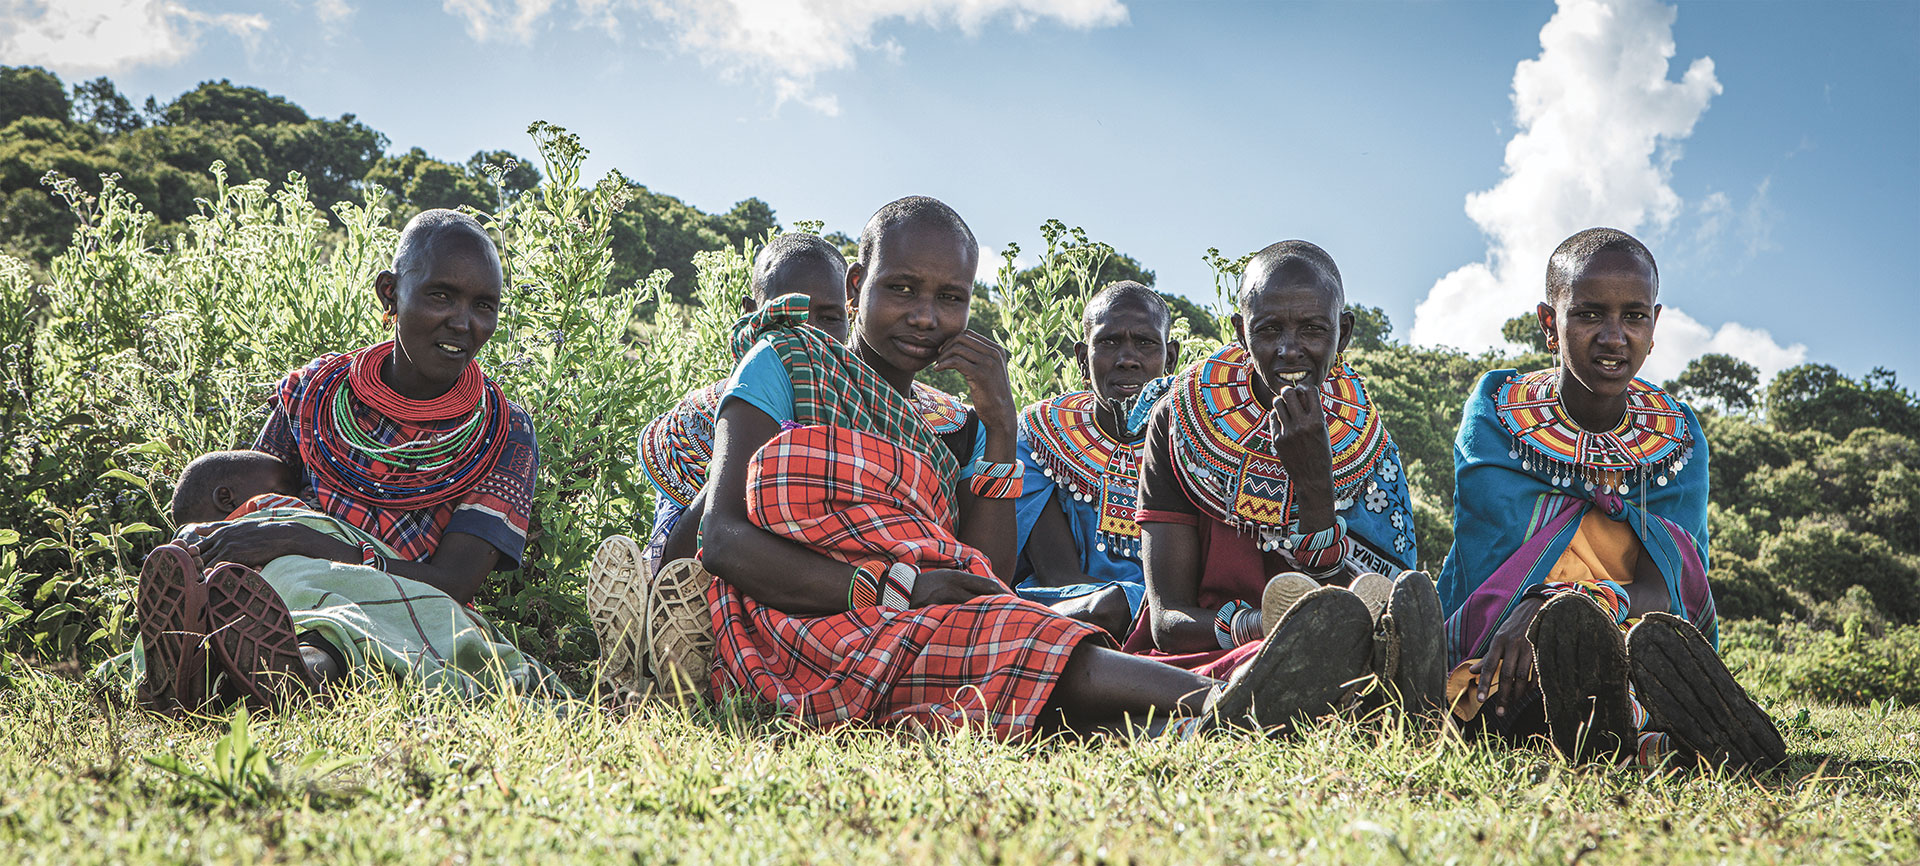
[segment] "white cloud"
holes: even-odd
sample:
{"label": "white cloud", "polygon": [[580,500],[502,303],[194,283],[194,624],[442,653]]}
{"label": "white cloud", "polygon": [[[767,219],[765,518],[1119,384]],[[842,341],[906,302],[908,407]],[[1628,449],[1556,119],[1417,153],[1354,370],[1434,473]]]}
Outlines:
{"label": "white cloud", "polygon": [[[1678,81],[1668,79],[1675,9],[1654,0],[1563,0],[1540,34],[1541,54],[1516,66],[1512,96],[1517,133],[1507,143],[1502,180],[1493,188],[1468,195],[1465,210],[1489,239],[1486,259],[1457,268],[1438,280],[1417,308],[1411,341],[1475,349],[1501,345],[1500,327],[1507,319],[1530,311],[1542,295],[1546,260],[1562,239],[1587,226],[1610,226],[1635,233],[1668,229],[1685,206],[1668,182],[1682,143],[1721,88],[1710,57],[1692,61]],[[1700,351],[1728,352],[1770,371],[1804,355],[1804,346],[1782,347],[1765,332],[1730,323],[1714,331],[1676,309],[1667,308],[1655,336],[1659,347],[1644,376],[1671,376]],[[1725,194],[1710,195],[1697,209],[1703,220],[1696,240],[1709,242],[1731,226],[1765,244],[1766,188],[1764,182],[1749,207],[1737,214]]]}
{"label": "white cloud", "polygon": [[1807,347],[1799,342],[1783,347],[1766,331],[1728,322],[1715,330],[1677,309],[1667,308],[1662,311],[1657,325],[1654,349],[1649,355],[1640,375],[1654,382],[1670,380],[1683,371],[1689,361],[1705,353],[1727,354],[1742,359],[1758,367],[1761,383],[1769,382],[1778,371],[1806,362]]}
{"label": "white cloud", "polygon": [[182,3],[159,0],[0,0],[0,63],[11,65],[43,65],[69,77],[113,73],[141,65],[163,66],[178,62],[196,50],[202,32],[209,28],[224,30],[250,42],[268,29],[267,20],[259,14],[207,13],[191,9]]}
{"label": "white cloud", "polygon": [[[454,0],[443,0],[443,10],[465,19],[469,36],[483,42],[502,39],[529,43],[535,32],[536,26],[554,5],[555,0]],[[607,7],[607,3],[594,0],[583,0],[579,5],[587,11]]]}
{"label": "white cloud", "polygon": [[314,14],[323,26],[329,29],[337,29],[351,19],[356,10],[345,0],[314,0],[313,5]]}
{"label": "white cloud", "polygon": [[[864,52],[898,60],[903,50],[897,42],[874,35],[879,26],[895,21],[937,28],[953,26],[972,37],[992,21],[1004,19],[1021,31],[1043,20],[1079,29],[1118,25],[1129,19],[1121,0],[573,0],[575,26],[594,26],[618,36],[620,13],[637,10],[665,29],[677,47],[730,75],[746,75],[769,84],[778,104],[794,101],[827,115],[838,114],[838,100],[815,89],[817,75],[854,67]],[[465,20],[469,35],[478,40],[530,40],[557,0],[443,0],[443,9]]]}

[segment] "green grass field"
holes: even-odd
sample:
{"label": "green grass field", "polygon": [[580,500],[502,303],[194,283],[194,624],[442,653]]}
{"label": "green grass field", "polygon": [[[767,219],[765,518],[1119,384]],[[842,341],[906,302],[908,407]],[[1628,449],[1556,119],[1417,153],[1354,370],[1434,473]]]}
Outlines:
{"label": "green grass field", "polygon": [[1914,862],[1920,859],[1920,711],[1773,704],[1793,757],[1785,770],[1763,778],[1563,765],[1545,746],[1520,749],[1465,742],[1389,720],[1334,720],[1284,743],[1231,735],[1186,742],[1062,739],[1007,746],[972,731],[930,736],[863,730],[819,734],[772,719],[689,712],[657,701],[625,715],[574,704],[567,712],[511,701],[471,707],[414,691],[379,687],[278,717],[174,721],[111,705],[97,688],[41,671],[14,669],[0,703],[0,863],[316,862],[483,863],[553,859],[567,862],[1060,863],[1259,862],[1511,863]]}

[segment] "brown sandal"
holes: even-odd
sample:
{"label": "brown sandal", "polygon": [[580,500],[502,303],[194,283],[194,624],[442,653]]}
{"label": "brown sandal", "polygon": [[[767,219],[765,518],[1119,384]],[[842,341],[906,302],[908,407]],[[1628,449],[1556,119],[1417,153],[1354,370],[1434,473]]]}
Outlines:
{"label": "brown sandal", "polygon": [[290,612],[276,591],[253,569],[237,564],[225,563],[208,572],[206,579],[206,613],[212,654],[242,699],[253,705],[279,711],[318,689],[318,682],[305,663]]}
{"label": "brown sandal", "polygon": [[207,658],[205,652],[207,591],[200,563],[183,547],[169,542],[154,549],[143,562],[136,598],[136,615],[146,670],[137,690],[140,705],[158,712],[199,710],[207,698]]}

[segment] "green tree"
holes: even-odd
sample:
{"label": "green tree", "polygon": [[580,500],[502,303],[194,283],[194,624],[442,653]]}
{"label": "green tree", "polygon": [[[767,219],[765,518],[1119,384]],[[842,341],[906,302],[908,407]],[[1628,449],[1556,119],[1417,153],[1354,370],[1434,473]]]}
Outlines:
{"label": "green tree", "polygon": [[1725,354],[1707,353],[1691,361],[1679,377],[1665,384],[1666,389],[1690,401],[1702,402],[1732,411],[1743,412],[1750,411],[1758,405],[1759,371],[1754,365]]}
{"label": "green tree", "polygon": [[779,227],[773,208],[765,202],[757,198],[750,198],[737,203],[726,213],[711,217],[712,228],[725,238],[729,246],[737,247],[745,240],[758,240]]}
{"label": "green tree", "polygon": [[1226,334],[1213,315],[1208,309],[1181,295],[1161,292],[1162,296],[1168,303],[1177,317],[1185,319],[1191,332],[1196,336],[1219,342],[1225,342],[1234,338],[1230,335]]}
{"label": "green tree", "polygon": [[1783,431],[1820,430],[1841,438],[1862,427],[1876,427],[1906,436],[1920,436],[1920,407],[1911,393],[1897,385],[1893,371],[1879,367],[1857,382],[1827,364],[1805,364],[1781,371],[1768,387],[1766,403],[1769,422]]}
{"label": "green tree", "polygon": [[384,188],[391,201],[390,222],[397,228],[421,210],[433,208],[456,208],[463,205],[490,210],[496,204],[492,188],[470,174],[466,167],[434,159],[421,148],[415,147],[399,157],[383,157],[377,160],[364,177],[364,183],[377,184]]}
{"label": "green tree", "polygon": [[65,87],[58,77],[44,68],[23,66],[19,67],[0,67],[0,127],[6,127],[22,117],[44,117],[66,122],[70,115],[70,103]]}
{"label": "green tree", "polygon": [[500,192],[508,199],[512,199],[538,187],[541,182],[541,174],[537,168],[508,150],[483,151],[472,154],[466,164],[468,174],[478,179],[488,179],[486,167],[491,165],[501,169]]}
{"label": "green tree", "polygon": [[1532,312],[1506,320],[1503,324],[1501,331],[1503,338],[1509,343],[1536,353],[1545,353],[1549,351],[1545,336],[1540,327],[1538,319]]}
{"label": "green tree", "polygon": [[1354,314],[1354,322],[1353,333],[1349,343],[1350,349],[1383,349],[1390,343],[1393,326],[1389,317],[1382,308],[1348,304],[1346,310]]}
{"label": "green tree", "polygon": [[381,158],[389,143],[387,137],[346,113],[337,120],[311,120],[298,123],[281,123],[254,129],[248,134],[261,144],[268,167],[268,180],[281,181],[289,171],[299,172],[305,178],[312,199],[324,208],[340,201],[356,201],[364,177]]}
{"label": "green tree", "polygon": [[269,94],[261,88],[233,85],[227,78],[216,82],[208,81],[183,94],[164,109],[169,123],[175,124],[198,123],[226,123],[241,127],[257,127],[283,123],[298,124],[307,122],[310,118],[304,110],[285,98]]}
{"label": "green tree", "polygon": [[73,85],[72,117],[75,122],[91,126],[102,134],[111,135],[129,132],[146,126],[145,118],[108,78],[103,76],[89,81]]}

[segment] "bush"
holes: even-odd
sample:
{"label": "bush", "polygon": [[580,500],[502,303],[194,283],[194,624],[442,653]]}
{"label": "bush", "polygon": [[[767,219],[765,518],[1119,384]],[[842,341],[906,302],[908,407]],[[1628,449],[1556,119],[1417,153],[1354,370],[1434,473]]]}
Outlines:
{"label": "bush", "polygon": [[1910,705],[1920,703],[1920,626],[1896,626],[1877,633],[1863,617],[1852,617],[1836,631],[1802,623],[1728,622],[1722,633],[1722,653],[1742,683],[1757,694],[1775,699],[1809,700],[1854,705],[1890,700]]}

